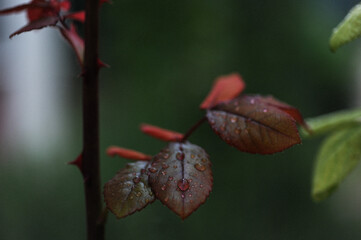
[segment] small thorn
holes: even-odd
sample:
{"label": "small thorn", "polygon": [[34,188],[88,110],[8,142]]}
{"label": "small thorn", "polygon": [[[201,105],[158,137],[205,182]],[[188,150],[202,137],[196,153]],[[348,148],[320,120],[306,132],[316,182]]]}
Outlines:
{"label": "small thorn", "polygon": [[98,60],[98,67],[100,68],[104,68],[102,67],[106,68],[110,68],[110,65],[107,64],[103,62],[99,59]]}
{"label": "small thorn", "polygon": [[75,165],[82,173],[82,157],[83,159],[82,152],[75,160],[68,162],[68,164],[73,165]]}

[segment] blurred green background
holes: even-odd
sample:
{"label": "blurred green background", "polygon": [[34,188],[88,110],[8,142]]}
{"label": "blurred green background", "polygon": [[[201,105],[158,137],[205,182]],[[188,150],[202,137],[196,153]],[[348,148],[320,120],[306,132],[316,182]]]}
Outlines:
{"label": "blurred green background", "polygon": [[[105,149],[112,144],[138,150],[155,155],[165,144],[140,133],[139,124],[144,122],[183,132],[200,119],[204,113],[198,107],[217,76],[239,71],[247,84],[246,93],[270,94],[298,108],[307,118],[356,105],[356,71],[361,65],[359,54],[360,41],[352,43],[333,54],[328,50],[328,40],[332,30],[357,1],[313,0],[302,1],[190,0],[176,1],[114,0],[112,5],[105,5],[101,11],[101,58],[112,67],[102,70],[100,83],[101,115],[101,169],[103,185],[128,161],[105,156]],[[184,221],[158,201],[139,212],[119,221],[110,213],[105,231],[107,239],[234,239],[361,239],[360,173],[354,172],[331,198],[319,204],[311,202],[310,185],[314,158],[322,138],[304,139],[304,143],[278,154],[264,156],[241,153],[225,144],[211,131],[209,126],[204,125],[190,138],[191,142],[201,146],[208,152],[213,163],[214,188],[206,203]],[[3,149],[0,155],[0,239],[85,239],[85,212],[82,179],[77,169],[65,164],[77,156],[81,150],[81,106],[79,70],[75,57],[64,41],[59,38],[57,44],[68,53],[66,62],[62,68],[66,77],[60,86],[66,91],[57,98],[67,110],[58,114],[66,119],[65,135],[54,149],[25,150],[20,146],[10,153]],[[83,5],[73,4],[79,9]],[[8,40],[3,38],[1,44]]]}

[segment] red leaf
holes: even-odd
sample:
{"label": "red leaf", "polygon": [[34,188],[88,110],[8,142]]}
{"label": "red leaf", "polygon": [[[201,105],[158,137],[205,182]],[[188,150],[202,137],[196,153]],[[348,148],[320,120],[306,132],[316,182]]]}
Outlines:
{"label": "red leaf", "polygon": [[262,101],[265,104],[276,107],[281,110],[285,112],[291,116],[296,122],[306,129],[306,130],[311,131],[308,126],[304,120],[302,115],[298,109],[287,104],[278,100],[273,98],[274,97],[268,96],[270,97],[265,97],[261,99],[258,100]]}
{"label": "red leaf", "polygon": [[165,205],[177,214],[183,219],[187,217],[197,209],[200,205],[204,203],[212,190],[213,180],[211,169],[211,164],[207,153],[200,147],[187,142],[185,143],[171,143],[159,153],[155,157],[148,169],[149,175],[149,182],[157,198]]}
{"label": "red leaf", "polygon": [[78,11],[80,12],[71,13],[64,16],[65,19],[69,19],[76,20],[82,22],[86,21],[85,20],[85,11]]}
{"label": "red leaf", "polygon": [[131,163],[127,164],[127,166],[116,174],[114,178],[107,182],[104,187],[104,199],[106,203],[108,209],[119,218],[125,217],[137,211],[139,211],[149,204],[155,200],[154,194],[148,184],[148,176],[145,172],[149,162],[137,161],[139,162]]}
{"label": "red leaf", "polygon": [[242,79],[240,75],[235,73],[217,78],[212,88],[212,89],[206,98],[202,103],[200,106],[201,109],[209,109],[218,104],[225,101],[230,100],[234,98],[240,94],[244,89],[245,88],[245,84]]}
{"label": "red leaf", "polygon": [[84,55],[84,43],[83,39],[79,36],[73,24],[71,24],[69,30],[62,27],[59,27],[59,29],[64,37],[70,44],[75,52],[79,62],[80,62],[81,65],[83,65]]}
{"label": "red leaf", "polygon": [[254,96],[244,95],[225,103],[220,104],[207,112],[207,117],[212,128],[224,141],[242,151],[252,153],[269,154],[282,151],[292,146],[301,142],[296,124],[294,118],[278,106],[274,106],[269,99],[259,96]]}
{"label": "red leaf", "polygon": [[27,25],[10,35],[10,39],[11,38],[16,35],[29,31],[39,29],[50,26],[55,26],[59,19],[57,16],[49,16],[51,17],[47,17],[36,20],[31,22]]}
{"label": "red leaf", "polygon": [[28,4],[24,4],[9,8],[1,10],[0,11],[0,15],[6,14],[17,13],[24,10],[28,9],[28,8],[33,5],[30,3]]}
{"label": "red leaf", "polygon": [[147,124],[142,124],[141,127],[140,126],[142,132],[155,138],[165,141],[179,141],[183,138],[183,134],[173,131],[157,127],[158,126],[155,126]]}
{"label": "red leaf", "polygon": [[113,157],[116,155],[117,155],[123,158],[135,160],[147,160],[147,161],[152,159],[152,156],[139,152],[133,150],[122,148],[114,146],[110,146],[106,151],[109,156]]}
{"label": "red leaf", "polygon": [[[65,0],[61,2],[58,2],[58,6],[60,7],[60,10],[65,11],[69,11],[71,7],[71,5],[70,1],[66,0]],[[54,0],[52,1],[56,2],[58,1]]]}

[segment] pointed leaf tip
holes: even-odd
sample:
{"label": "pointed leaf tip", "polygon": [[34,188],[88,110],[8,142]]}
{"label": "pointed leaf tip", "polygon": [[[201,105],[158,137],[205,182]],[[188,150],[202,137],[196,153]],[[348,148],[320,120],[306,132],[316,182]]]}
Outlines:
{"label": "pointed leaf tip", "polygon": [[34,30],[42,29],[42,28],[50,26],[55,26],[59,19],[59,17],[57,16],[48,16],[50,17],[46,17],[38,19],[34,21],[32,21],[28,24],[10,35],[9,38],[11,38],[15,36],[16,35],[26,32]]}
{"label": "pointed leaf tip", "polygon": [[141,124],[140,128],[142,132],[155,138],[165,141],[169,142],[173,142],[180,141],[183,137],[184,135],[180,133],[173,131],[165,129],[155,126],[148,124]]}
{"label": "pointed leaf tip", "polygon": [[152,159],[152,156],[136,151],[128,149],[118,147],[114,146],[112,146],[108,148],[106,152],[109,156],[113,157],[117,155],[118,156],[126,159],[137,160],[141,160],[148,161]]}
{"label": "pointed leaf tip", "polygon": [[245,86],[245,84],[240,75],[236,73],[228,75],[222,76],[216,79],[211,90],[208,95],[205,99],[200,106],[201,109],[209,109],[220,103],[225,101],[230,100],[236,97],[244,90]]}
{"label": "pointed leaf tip", "polygon": [[347,43],[361,36],[361,4],[357,4],[352,8],[346,16],[333,31],[332,35],[330,39],[330,48],[332,52],[335,52],[338,48]]}

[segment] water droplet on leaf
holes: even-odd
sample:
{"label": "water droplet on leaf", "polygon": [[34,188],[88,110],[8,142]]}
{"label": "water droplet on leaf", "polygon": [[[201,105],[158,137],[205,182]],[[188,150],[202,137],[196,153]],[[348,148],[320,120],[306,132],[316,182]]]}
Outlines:
{"label": "water droplet on leaf", "polygon": [[184,160],[184,156],[185,158],[184,154],[185,153],[179,152],[176,154],[176,158],[181,161]]}
{"label": "water droplet on leaf", "polygon": [[182,191],[185,191],[189,189],[189,183],[187,179],[182,179],[180,180],[179,180],[177,184],[178,188]]}
{"label": "water droplet on leaf", "polygon": [[206,167],[205,166],[198,163],[193,166],[197,169],[197,170],[202,172],[206,170]]}
{"label": "water droplet on leaf", "polygon": [[140,182],[140,178],[138,177],[134,177],[133,180],[134,183],[136,184]]}

